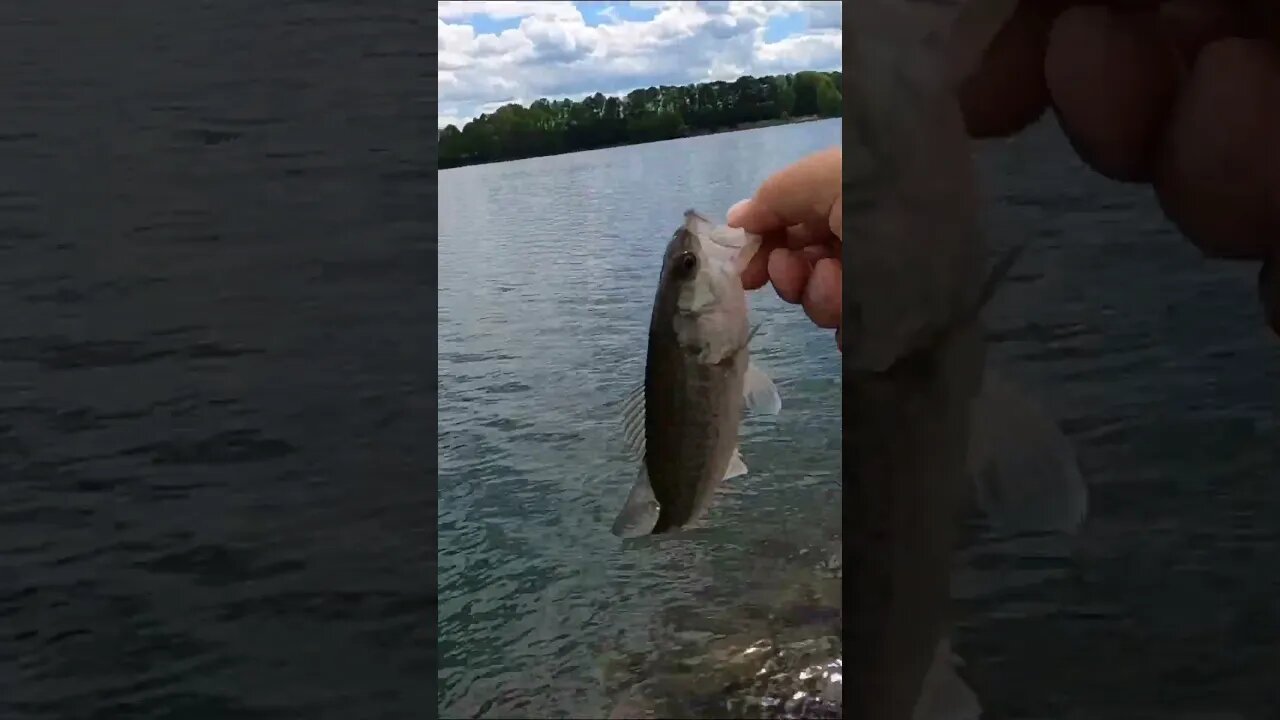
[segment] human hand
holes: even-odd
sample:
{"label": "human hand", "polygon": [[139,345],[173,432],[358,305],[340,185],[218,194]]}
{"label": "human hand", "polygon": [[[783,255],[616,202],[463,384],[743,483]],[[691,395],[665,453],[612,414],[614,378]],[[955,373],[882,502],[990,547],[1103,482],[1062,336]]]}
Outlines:
{"label": "human hand", "polygon": [[842,224],[842,152],[838,147],[808,156],[772,175],[763,182],[752,198],[737,203],[727,212],[727,224],[763,236],[761,247],[742,274],[743,287],[752,291],[771,281],[779,296],[787,302],[802,305],[809,318],[819,327],[836,330],[837,346],[841,347],[842,268],[841,261]]}
{"label": "human hand", "polygon": [[1022,0],[1014,15],[993,40],[979,69],[962,84],[959,97],[970,134],[976,138],[1014,135],[1052,106],[1079,157],[1101,174],[1120,181],[1150,183],[1167,217],[1208,256],[1266,261],[1259,282],[1264,309],[1272,329],[1280,334],[1280,4],[1273,0],[1052,0]]}

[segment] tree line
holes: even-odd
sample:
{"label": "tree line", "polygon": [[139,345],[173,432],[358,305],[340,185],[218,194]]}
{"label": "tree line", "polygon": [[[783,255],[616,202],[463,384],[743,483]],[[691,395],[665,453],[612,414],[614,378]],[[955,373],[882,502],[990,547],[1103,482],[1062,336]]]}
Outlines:
{"label": "tree line", "polygon": [[744,76],[732,82],[719,81],[680,86],[661,86],[634,90],[623,97],[595,94],[580,101],[539,99],[528,107],[512,103],[476,118],[459,129],[452,124],[438,131],[440,168],[557,154],[612,146],[656,141],[808,117],[837,117],[842,113],[841,72],[809,72],[761,77]]}

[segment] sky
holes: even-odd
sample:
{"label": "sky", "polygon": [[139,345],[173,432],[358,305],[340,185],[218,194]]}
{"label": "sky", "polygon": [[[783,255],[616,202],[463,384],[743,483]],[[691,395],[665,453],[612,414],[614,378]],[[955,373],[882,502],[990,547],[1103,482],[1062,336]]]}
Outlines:
{"label": "sky", "polygon": [[527,105],[541,97],[579,99],[591,94],[621,95],[638,88],[660,85],[677,85],[801,71],[841,69],[841,10],[839,1],[628,2],[508,1],[461,0],[439,2],[438,39],[439,126],[458,125],[510,102]]}

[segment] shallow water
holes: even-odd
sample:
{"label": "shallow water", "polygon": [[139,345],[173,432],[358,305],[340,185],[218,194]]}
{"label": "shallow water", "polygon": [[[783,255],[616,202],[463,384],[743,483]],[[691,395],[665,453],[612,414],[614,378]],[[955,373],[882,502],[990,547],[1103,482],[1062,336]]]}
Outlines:
{"label": "shallow water", "polygon": [[768,291],[751,296],[753,318],[764,326],[753,342],[754,356],[778,382],[784,408],[779,416],[748,419],[741,450],[750,473],[727,484],[702,531],[678,540],[621,544],[608,530],[635,476],[616,434],[615,404],[642,378],[646,333],[661,254],[687,207],[718,217],[771,173],[804,154],[840,142],[838,119],[445,171],[440,174],[440,428],[440,709],[447,717],[599,717],[641,681],[646,705],[662,713],[729,712],[713,649],[740,653],[771,634],[792,641],[839,636],[839,580],[815,572],[839,546],[839,358],[833,338]]}

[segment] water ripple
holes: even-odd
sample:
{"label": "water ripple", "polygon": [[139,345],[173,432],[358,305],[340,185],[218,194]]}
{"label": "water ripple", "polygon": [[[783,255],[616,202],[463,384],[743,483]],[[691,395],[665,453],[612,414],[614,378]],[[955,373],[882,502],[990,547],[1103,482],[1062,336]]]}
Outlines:
{"label": "water ripple", "polygon": [[286,2],[253,10],[217,3],[176,4],[147,0],[127,6],[27,4],[0,28],[0,43],[10,52],[0,144],[5,170],[0,185],[0,627],[0,718],[239,717],[414,718],[433,700],[421,679],[434,663],[431,622],[433,560],[424,548],[433,505],[421,476],[436,461],[416,422],[434,403],[418,328],[431,327],[420,237],[435,175],[417,174],[422,112],[399,89],[420,86],[420,30],[433,8],[374,14],[364,3]]}
{"label": "water ripple", "polygon": [[[617,404],[643,376],[643,357],[658,257],[673,220],[691,204],[715,213],[749,193],[750,183],[792,154],[838,141],[838,123],[774,131],[785,143],[773,148],[769,133],[716,136],[704,144],[660,144],[450,171],[441,195],[440,289],[440,569],[441,713],[455,717],[602,717],[618,700],[622,687],[672,672],[668,663],[610,666],[608,659],[643,647],[666,627],[684,631],[716,607],[716,614],[734,618],[766,600],[743,601],[743,588],[770,586],[754,577],[763,563],[742,564],[750,538],[787,538],[796,546],[830,543],[839,520],[834,484],[812,481],[838,471],[839,359],[830,338],[764,292],[752,297],[755,318],[765,324],[754,345],[784,394],[784,416],[749,419],[743,430],[743,451],[752,473],[728,487],[712,512],[710,536],[692,533],[682,541],[620,545],[607,529],[636,472],[618,438]],[[661,169],[661,182],[627,168],[655,152],[679,164]],[[771,591],[773,601],[814,583],[808,579]],[[693,662],[702,652],[688,643],[670,655]],[[721,143],[747,143],[750,151],[714,149]],[[685,602],[693,592],[705,594],[698,603]],[[840,607],[828,590],[826,607]]]}

